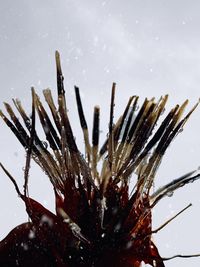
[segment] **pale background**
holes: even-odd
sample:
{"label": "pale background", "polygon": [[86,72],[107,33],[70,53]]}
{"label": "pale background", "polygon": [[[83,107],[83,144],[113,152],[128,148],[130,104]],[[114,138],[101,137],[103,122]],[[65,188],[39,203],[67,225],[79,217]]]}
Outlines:
{"label": "pale background", "polygon": [[[141,97],[141,103],[145,97],[159,96],[168,93],[170,97],[168,108],[189,98],[191,107],[199,99],[200,73],[200,0],[129,0],[125,1],[113,0],[104,1],[92,0],[72,0],[45,0],[41,1],[19,0],[0,0],[0,105],[3,109],[3,101],[10,101],[14,97],[19,97],[30,112],[30,88],[33,84],[42,98],[42,89],[49,87],[54,90],[56,85],[54,50],[59,50],[62,56],[62,62],[70,113],[76,138],[82,148],[83,143],[76,112],[73,88],[74,83],[80,87],[86,112],[90,126],[92,119],[92,112],[94,104],[99,104],[101,108],[101,121],[102,139],[106,136],[108,125],[108,105],[110,97],[110,89],[113,81],[117,82],[116,117],[121,113],[130,95],[137,94]],[[154,237],[162,257],[178,254],[200,253],[200,234],[199,223],[200,203],[199,199],[200,183],[196,182],[176,192],[173,197],[164,199],[154,211],[154,227],[158,226],[189,203],[193,202],[193,207],[174,221]],[[168,151],[165,156],[157,176],[155,187],[168,182],[172,179],[198,167],[200,163],[199,155],[200,151],[200,109],[198,109]],[[0,170],[0,240],[15,226],[27,220],[24,206],[22,202],[17,196],[13,186],[3,172]],[[25,153],[6,126],[0,120],[0,159],[16,178],[21,187],[23,180],[23,169],[25,158]],[[32,165],[30,177],[30,194],[51,210],[54,208],[52,189],[48,180],[38,168]],[[200,266],[200,258],[195,259],[177,259],[166,263],[167,267],[177,266],[188,267],[195,267]]]}

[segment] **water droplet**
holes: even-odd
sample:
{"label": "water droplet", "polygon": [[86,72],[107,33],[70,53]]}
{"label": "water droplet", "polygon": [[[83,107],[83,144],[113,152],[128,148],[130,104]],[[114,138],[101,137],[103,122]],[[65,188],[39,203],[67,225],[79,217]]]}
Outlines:
{"label": "water droplet", "polygon": [[21,244],[21,248],[22,246],[24,250],[27,251],[28,249],[28,245],[27,244],[22,242]]}
{"label": "water droplet", "polygon": [[35,238],[35,232],[32,230],[31,229],[28,236],[30,240],[31,239]]}
{"label": "water droplet", "polygon": [[40,221],[40,225],[46,224],[50,227],[54,226],[53,225],[53,220],[46,215],[43,215]]}
{"label": "water droplet", "polygon": [[168,191],[166,195],[169,197],[172,197],[174,193],[173,191],[169,191],[169,193]]}
{"label": "water droplet", "polygon": [[132,241],[129,241],[126,245],[126,249],[130,249],[132,245]]}
{"label": "water droplet", "polygon": [[165,108],[164,108],[161,113],[160,115],[163,115],[165,111]]}
{"label": "water droplet", "polygon": [[16,157],[18,157],[18,152],[16,150],[14,153],[15,158]]}
{"label": "water droplet", "polygon": [[118,232],[119,231],[121,227],[121,223],[119,223],[115,226],[114,231],[114,232]]}
{"label": "water droplet", "polygon": [[102,233],[101,237],[104,238],[105,237],[105,233]]}
{"label": "water droplet", "polygon": [[180,128],[178,132],[179,133],[183,132],[183,128]]}
{"label": "water droplet", "polygon": [[137,111],[139,109],[139,105],[138,105],[135,107],[135,111]]}
{"label": "water droplet", "polygon": [[48,143],[46,141],[42,141],[42,143],[46,150],[48,147]]}

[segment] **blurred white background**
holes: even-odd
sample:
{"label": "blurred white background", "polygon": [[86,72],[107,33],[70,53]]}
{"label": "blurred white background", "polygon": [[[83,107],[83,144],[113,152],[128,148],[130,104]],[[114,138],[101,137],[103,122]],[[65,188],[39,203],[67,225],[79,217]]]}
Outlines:
{"label": "blurred white background", "polygon": [[[167,92],[170,96],[167,108],[169,109],[177,103],[182,103],[187,97],[190,101],[190,107],[196,103],[199,97],[200,75],[200,2],[196,0],[129,0],[125,1],[113,0],[102,1],[98,0],[61,0],[55,1],[51,0],[35,1],[20,0],[16,1],[8,0],[0,2],[0,100],[2,110],[4,101],[11,102],[12,97],[19,97],[30,114],[30,87],[34,86],[42,99],[42,89],[47,88],[56,89],[56,77],[54,57],[55,49],[60,51],[70,114],[76,139],[82,148],[83,143],[76,110],[73,88],[75,84],[80,86],[86,115],[91,126],[93,106],[98,103],[101,107],[101,140],[105,138],[108,128],[108,104],[110,100],[110,91],[113,80],[117,83],[116,118],[121,113],[130,95],[140,95],[140,104],[146,96],[150,97],[154,96],[158,98]],[[154,211],[154,229],[189,203],[193,203],[193,207],[188,210],[155,236],[155,241],[163,258],[177,254],[189,254],[200,253],[200,238],[199,222],[200,202],[199,198],[200,184],[197,182],[177,191],[173,197],[164,199]],[[200,164],[199,154],[200,150],[199,126],[200,120],[200,109],[198,109],[187,124],[184,130],[173,143],[167,152],[157,175],[156,188],[189,171],[197,168]],[[13,186],[3,172],[0,170],[0,240],[14,227],[28,219],[22,201],[18,198]],[[0,120],[0,160],[16,178],[21,187],[23,183],[23,169],[25,161],[25,152],[7,127]],[[54,209],[53,197],[51,185],[40,169],[32,163],[30,178],[30,194],[51,210]],[[167,267],[182,266],[196,267],[200,265],[200,258],[192,259],[176,259],[165,263]]]}

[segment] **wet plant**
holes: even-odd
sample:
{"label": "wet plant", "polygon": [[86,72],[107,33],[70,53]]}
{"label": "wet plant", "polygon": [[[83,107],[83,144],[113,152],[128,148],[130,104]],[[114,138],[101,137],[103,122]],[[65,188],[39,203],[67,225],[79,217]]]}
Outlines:
{"label": "wet plant", "polygon": [[[181,130],[197,106],[199,102],[183,117],[183,113],[188,101],[171,109],[160,123],[159,119],[165,108],[168,96],[163,96],[157,102],[154,98],[145,100],[138,110],[139,96],[130,97],[122,115],[114,123],[114,114],[116,85],[114,82],[111,91],[110,116],[108,134],[104,143],[101,147],[99,141],[100,109],[98,105],[94,107],[92,136],[91,141],[78,86],[74,88],[75,92],[79,117],[85,145],[85,155],[83,156],[78,149],[69,119],[64,87],[64,79],[62,73],[59,53],[56,51],[57,81],[58,100],[56,104],[49,89],[43,91],[45,100],[48,106],[48,112],[45,108],[34,88],[32,88],[32,113],[29,117],[18,99],[13,100],[14,105],[21,117],[22,123],[18,118],[10,104],[5,103],[5,107],[9,117],[0,111],[1,117],[25,149],[26,153],[26,162],[24,174],[24,187],[20,190],[15,179],[1,162],[1,167],[14,185],[17,193],[24,203],[29,217],[29,221],[16,227],[0,243],[0,266],[7,267],[21,266],[72,267],[116,267],[139,267],[144,263],[156,267],[164,267],[164,261],[177,257],[188,257],[200,255],[179,255],[169,258],[161,257],[152,239],[153,234],[158,232],[181,213],[191,206],[190,204],[157,229],[152,229],[152,210],[159,201],[179,188],[198,179],[200,175],[196,170],[182,176],[156,190],[152,190],[157,170],[168,147]],[[55,199],[55,213],[51,212],[34,199],[29,196],[29,172],[31,160],[35,161],[47,175],[53,187]],[[48,143],[48,148],[37,134],[36,126],[36,113],[37,113]],[[134,185],[130,191],[130,183]]]}

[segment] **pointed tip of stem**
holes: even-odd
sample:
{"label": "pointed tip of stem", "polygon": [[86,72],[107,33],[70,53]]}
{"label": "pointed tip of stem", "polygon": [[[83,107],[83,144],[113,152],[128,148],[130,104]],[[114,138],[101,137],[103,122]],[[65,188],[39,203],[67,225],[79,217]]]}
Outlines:
{"label": "pointed tip of stem", "polygon": [[55,54],[56,59],[60,59],[60,54],[58,50],[57,51],[56,49]]}
{"label": "pointed tip of stem", "polygon": [[60,54],[56,49],[55,54],[56,63],[57,71],[61,73],[62,72],[61,69],[61,65],[60,61],[61,63],[60,58]]}
{"label": "pointed tip of stem", "polygon": [[95,112],[98,112],[100,110],[100,106],[99,105],[95,105],[94,108]]}

